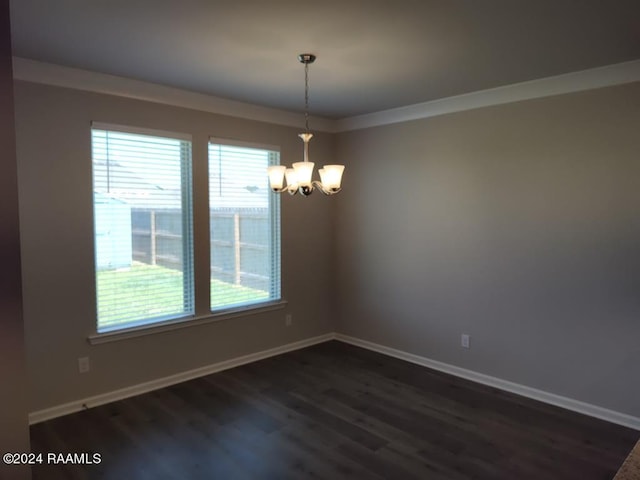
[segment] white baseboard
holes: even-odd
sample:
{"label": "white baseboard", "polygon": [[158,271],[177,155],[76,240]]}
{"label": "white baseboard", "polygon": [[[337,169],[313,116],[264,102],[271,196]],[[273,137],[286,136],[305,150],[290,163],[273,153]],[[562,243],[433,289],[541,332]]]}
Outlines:
{"label": "white baseboard", "polygon": [[553,405],[640,431],[640,418],[632,416],[537,389],[480,373],[388,347],[342,334],[335,334],[334,339],[423,366],[472,381]]}
{"label": "white baseboard", "polygon": [[93,407],[138,395],[186,381],[277,355],[331,340],[336,337],[333,333],[318,336],[228,360],[136,385],[86,398],[34,412],[29,414],[29,423],[34,424],[82,410],[88,407]]}
{"label": "white baseboard", "polygon": [[640,418],[533,388],[427,358],[357,338],[337,333],[330,333],[236,358],[136,385],[37,411],[29,413],[29,423],[34,424],[79,411],[88,407],[93,407],[120,400],[235,367],[328,341],[337,340],[459,377],[573,411],[614,423],[640,431]]}

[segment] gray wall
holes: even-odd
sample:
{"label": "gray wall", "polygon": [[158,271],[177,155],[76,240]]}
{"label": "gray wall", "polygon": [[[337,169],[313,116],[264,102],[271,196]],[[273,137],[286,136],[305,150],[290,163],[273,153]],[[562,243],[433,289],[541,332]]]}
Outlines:
{"label": "gray wall", "polygon": [[[25,370],[25,351],[21,296],[20,253],[20,233],[18,219],[18,196],[13,94],[13,87],[9,17],[9,1],[3,0],[0,5],[0,266],[0,454],[7,452],[29,452],[29,436],[26,403],[27,394]],[[30,478],[30,471],[28,467],[7,466],[0,460],[0,478]]]}
{"label": "gray wall", "polygon": [[[509,104],[340,134],[337,142],[338,158],[347,164],[349,184],[336,211],[336,263],[338,283],[339,332],[465,368],[640,417],[640,207],[640,84],[634,84]],[[471,334],[471,349],[460,348],[460,334]]]}
{"label": "gray wall", "polygon": [[[34,411],[167,376],[228,359],[333,331],[331,304],[325,300],[331,297],[330,264],[325,260],[332,254],[330,232],[332,223],[331,200],[316,194],[308,198],[282,196],[282,291],[289,308],[154,335],[93,346],[87,344],[87,336],[95,331],[90,121],[97,121],[193,134],[195,220],[196,282],[196,288],[207,290],[209,270],[208,244],[207,159],[206,145],[209,135],[281,146],[281,163],[289,164],[301,158],[302,148],[296,129],[111,96],[16,81],[15,87],[24,303],[30,394],[29,409]],[[334,137],[320,134],[312,142],[312,154],[316,159],[330,158],[334,150]],[[90,356],[92,371],[87,374],[78,374],[77,358]],[[293,316],[293,326],[285,327],[284,316],[289,311]],[[207,313],[206,299],[197,305],[197,312]]]}

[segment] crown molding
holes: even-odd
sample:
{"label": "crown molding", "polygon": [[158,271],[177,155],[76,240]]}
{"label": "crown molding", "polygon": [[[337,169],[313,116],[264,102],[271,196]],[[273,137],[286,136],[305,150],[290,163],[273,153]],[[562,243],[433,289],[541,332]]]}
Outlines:
{"label": "crown molding", "polygon": [[[350,131],[410,121],[485,107],[630,83],[640,81],[640,59],[551,77],[550,77],[464,94],[397,108],[335,120],[322,117],[311,117],[317,130],[332,133]],[[300,114],[284,110],[260,106],[127,78],[36,61],[13,56],[14,79],[119,96],[275,124],[297,128],[301,125]]]}
{"label": "crown molding", "polygon": [[582,91],[640,81],[640,59],[627,62],[514,84],[426,102],[342,119],[336,122],[337,131],[349,131],[421,119],[478,108]]}
{"label": "crown molding", "polygon": [[[202,111],[291,127],[299,127],[303,124],[302,115],[298,113],[241,102],[123,77],[41,62],[13,56],[13,78],[19,80],[112,95]],[[335,133],[335,121],[321,117],[311,117],[315,130]]]}

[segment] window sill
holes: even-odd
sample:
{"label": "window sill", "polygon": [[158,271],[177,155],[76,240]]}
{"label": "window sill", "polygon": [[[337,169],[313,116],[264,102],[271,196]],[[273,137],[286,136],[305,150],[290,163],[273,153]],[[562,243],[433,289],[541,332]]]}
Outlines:
{"label": "window sill", "polygon": [[201,316],[191,316],[165,322],[100,333],[93,334],[88,337],[88,341],[91,345],[95,345],[107,343],[176,330],[221,321],[233,318],[259,314],[270,311],[284,309],[288,303],[285,299],[273,302],[267,303],[256,306],[245,306],[221,311]]}

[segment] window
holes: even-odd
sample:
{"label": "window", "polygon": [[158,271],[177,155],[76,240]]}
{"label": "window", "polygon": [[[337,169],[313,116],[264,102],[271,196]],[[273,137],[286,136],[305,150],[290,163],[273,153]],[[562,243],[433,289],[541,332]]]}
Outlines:
{"label": "window", "polygon": [[209,146],[210,260],[211,271],[210,280],[211,299],[210,310],[215,311],[279,300],[280,296],[280,213],[279,195],[272,195],[268,187],[267,166],[279,164],[279,152],[272,148],[265,148],[211,139]]}
{"label": "window", "polygon": [[98,333],[185,317],[194,313],[191,177],[191,137],[168,133],[137,130],[93,123],[92,128],[92,146],[95,258]]}
{"label": "window", "polygon": [[[92,151],[96,297],[98,334],[186,318],[197,319],[195,308],[191,150],[191,138],[185,135],[92,123]],[[279,151],[275,148],[211,140],[208,151],[209,174],[210,262],[210,311],[219,313],[240,308],[265,306],[280,300],[280,195],[272,195],[268,186],[267,166],[279,164]]]}

